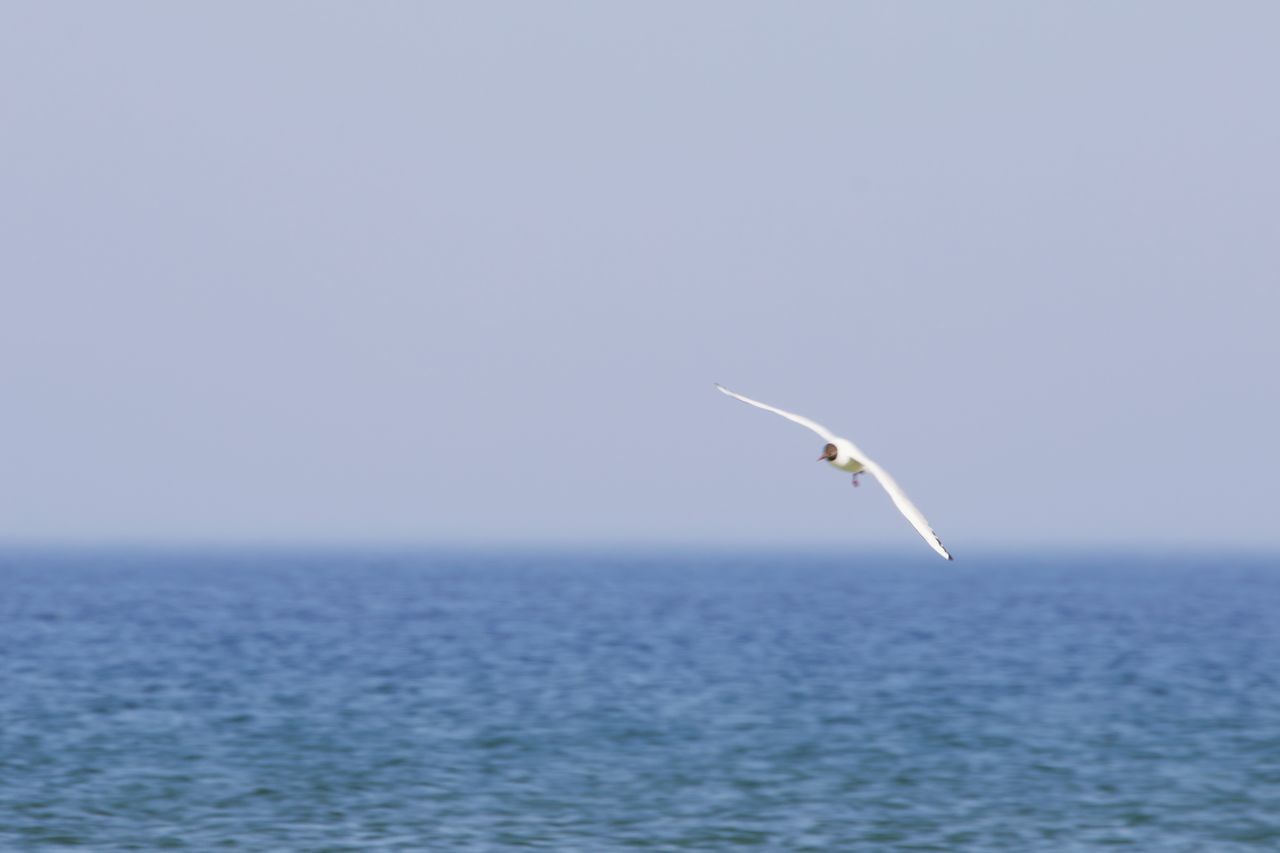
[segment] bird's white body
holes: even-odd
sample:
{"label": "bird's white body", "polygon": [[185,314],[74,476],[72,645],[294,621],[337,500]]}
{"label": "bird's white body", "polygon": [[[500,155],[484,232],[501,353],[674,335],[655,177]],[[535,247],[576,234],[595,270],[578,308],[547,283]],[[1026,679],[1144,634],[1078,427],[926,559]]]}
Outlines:
{"label": "bird's white body", "polygon": [[835,435],[820,424],[805,417],[776,408],[728,390],[717,383],[716,387],[723,393],[750,405],[772,412],[808,428],[816,433],[836,449],[834,458],[827,459],[829,464],[843,471],[855,474],[866,471],[872,474],[882,485],[894,503],[915,529],[936,552],[947,560],[953,559],[923,515],[888,472],[872,460],[849,440]]}
{"label": "bird's white body", "polygon": [[856,447],[844,439],[837,438],[832,442],[838,450],[835,458],[827,461],[829,465],[852,474],[860,473],[866,470],[865,466],[854,455],[859,452]]}

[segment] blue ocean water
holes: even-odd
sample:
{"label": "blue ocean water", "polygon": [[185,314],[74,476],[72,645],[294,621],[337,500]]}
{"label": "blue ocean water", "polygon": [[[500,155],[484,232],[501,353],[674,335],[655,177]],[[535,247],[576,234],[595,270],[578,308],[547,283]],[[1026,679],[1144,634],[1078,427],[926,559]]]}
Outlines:
{"label": "blue ocean water", "polygon": [[305,552],[8,553],[0,555],[0,848],[332,850],[814,850],[1087,850],[1119,846],[1145,851],[1280,850],[1280,561],[1257,557],[1090,555],[897,561],[872,555]]}

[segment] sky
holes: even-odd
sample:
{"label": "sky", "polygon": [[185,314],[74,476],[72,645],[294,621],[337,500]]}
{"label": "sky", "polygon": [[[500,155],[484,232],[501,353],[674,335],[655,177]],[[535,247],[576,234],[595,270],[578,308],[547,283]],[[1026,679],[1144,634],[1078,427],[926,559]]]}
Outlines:
{"label": "sky", "polygon": [[1280,111],[1275,108],[1280,7],[1272,3],[408,3],[11,3],[0,9],[0,542],[239,541],[848,545],[928,552],[878,487],[814,464],[823,442],[804,429],[715,393],[713,382],[812,417],[853,440],[896,476],[958,558],[982,547],[1274,547],[1280,405]]}

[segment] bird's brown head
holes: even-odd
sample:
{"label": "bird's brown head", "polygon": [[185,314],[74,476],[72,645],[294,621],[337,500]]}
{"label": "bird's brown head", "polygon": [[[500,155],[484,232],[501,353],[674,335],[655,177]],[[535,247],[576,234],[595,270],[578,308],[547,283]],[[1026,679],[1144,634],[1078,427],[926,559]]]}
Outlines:
{"label": "bird's brown head", "polygon": [[838,453],[836,445],[829,443],[825,445],[823,455],[818,457],[817,461],[834,461]]}

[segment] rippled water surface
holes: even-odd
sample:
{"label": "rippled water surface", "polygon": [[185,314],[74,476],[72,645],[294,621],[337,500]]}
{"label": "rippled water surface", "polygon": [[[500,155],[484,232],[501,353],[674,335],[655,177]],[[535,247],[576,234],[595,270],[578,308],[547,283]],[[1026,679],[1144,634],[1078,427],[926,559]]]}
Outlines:
{"label": "rippled water surface", "polygon": [[13,554],[0,555],[0,848],[335,850],[663,849],[874,850],[1082,850],[1125,845],[1143,851],[1280,849],[1280,563],[1262,558],[975,558],[955,563],[769,554],[503,556],[357,553]]}

